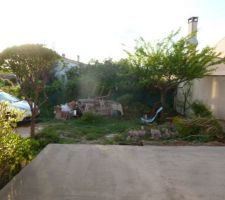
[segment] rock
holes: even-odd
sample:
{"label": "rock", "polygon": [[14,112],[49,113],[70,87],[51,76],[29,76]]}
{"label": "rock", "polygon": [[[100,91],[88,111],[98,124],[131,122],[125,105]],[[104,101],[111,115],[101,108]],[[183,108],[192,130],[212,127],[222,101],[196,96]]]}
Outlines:
{"label": "rock", "polygon": [[113,139],[119,134],[109,134],[104,137],[108,139]]}
{"label": "rock", "polygon": [[128,131],[128,136],[132,138],[133,137],[143,137],[145,134],[145,130],[132,130]]}
{"label": "rock", "polygon": [[156,129],[151,129],[151,137],[155,139],[157,139],[161,138],[162,135],[160,130]]}

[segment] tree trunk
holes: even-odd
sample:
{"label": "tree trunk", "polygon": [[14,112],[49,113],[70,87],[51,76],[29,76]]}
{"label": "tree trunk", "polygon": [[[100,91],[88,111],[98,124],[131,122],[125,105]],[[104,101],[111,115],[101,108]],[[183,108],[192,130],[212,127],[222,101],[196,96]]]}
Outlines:
{"label": "tree trunk", "polygon": [[31,122],[30,133],[30,137],[33,138],[35,137],[35,129],[36,115],[36,105],[32,110]]}

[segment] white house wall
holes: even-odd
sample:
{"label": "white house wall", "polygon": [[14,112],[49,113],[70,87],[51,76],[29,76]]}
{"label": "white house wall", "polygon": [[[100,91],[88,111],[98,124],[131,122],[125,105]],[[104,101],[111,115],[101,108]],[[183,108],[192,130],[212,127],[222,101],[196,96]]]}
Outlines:
{"label": "white house wall", "polygon": [[55,76],[59,79],[66,81],[67,81],[67,78],[66,73],[73,68],[77,68],[78,66],[79,65],[73,62],[70,62],[66,60],[62,60],[64,61],[59,61],[55,69]]}
{"label": "white house wall", "polygon": [[225,76],[207,76],[202,79],[198,80],[195,80],[193,84],[193,97],[192,95],[193,100],[199,100],[206,104],[211,110],[216,118],[221,119],[225,119]]}
{"label": "white house wall", "polygon": [[[201,79],[197,79],[193,81],[191,97],[192,101],[198,100],[203,102],[213,113],[216,118],[225,120],[225,76],[207,76]],[[178,89],[177,98],[177,102],[183,100],[182,94],[183,88],[182,89]],[[182,111],[181,107],[176,103],[176,108],[178,112]]]}

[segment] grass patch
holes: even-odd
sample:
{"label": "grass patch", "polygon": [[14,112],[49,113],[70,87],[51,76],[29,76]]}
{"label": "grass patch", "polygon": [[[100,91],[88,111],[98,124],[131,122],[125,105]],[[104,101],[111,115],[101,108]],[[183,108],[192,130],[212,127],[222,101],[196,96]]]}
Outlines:
{"label": "grass patch", "polygon": [[[45,128],[40,131],[36,137],[36,138],[40,143],[41,149],[45,146],[50,143],[70,144],[77,143],[94,143],[94,142],[102,144],[110,143],[114,144],[116,143],[118,144],[126,138],[126,134],[129,129],[133,129],[140,128],[140,122],[137,120],[129,120],[121,118],[105,118],[97,116],[98,117],[88,115],[83,118],[67,120],[68,121],[52,120],[47,123]],[[115,140],[111,141],[107,140],[105,136],[112,134],[116,134]]]}
{"label": "grass patch", "polygon": [[[220,128],[216,125],[214,126],[214,121],[210,119],[207,120],[198,118],[193,120],[191,119],[183,119],[185,123],[177,118],[175,118],[173,124],[169,123],[159,124],[156,123],[144,126],[145,136],[131,138],[128,133],[129,130],[140,130],[142,125],[138,119],[110,118],[105,118],[93,115],[89,115],[84,117],[65,121],[57,120],[48,121],[44,126],[45,128],[40,131],[36,138],[40,145],[40,150],[50,143],[69,144],[74,144],[78,143],[83,144],[118,144],[125,145],[129,144],[134,145],[140,145],[147,142],[157,142],[163,145],[164,144],[188,143],[193,144],[191,143],[201,144],[213,141],[221,141]],[[156,137],[151,133],[151,129],[158,129],[161,133],[161,137]],[[170,132],[175,134],[169,134]]]}

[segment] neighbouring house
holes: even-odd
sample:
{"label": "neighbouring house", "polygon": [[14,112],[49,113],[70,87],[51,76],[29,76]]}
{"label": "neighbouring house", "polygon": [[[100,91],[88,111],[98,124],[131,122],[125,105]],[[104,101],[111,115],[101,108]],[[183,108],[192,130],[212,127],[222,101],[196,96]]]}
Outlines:
{"label": "neighbouring house", "polygon": [[[183,114],[184,110],[184,101],[188,106],[188,103],[193,101],[198,100],[204,103],[212,112],[217,119],[221,119],[225,120],[225,63],[212,66],[216,69],[210,74],[201,79],[195,79],[190,85],[186,85],[182,84],[177,91],[177,95],[175,99],[175,103],[177,111]],[[198,19],[197,17],[192,17],[188,19],[189,30],[189,34],[193,32],[197,31],[197,27]],[[225,56],[225,37],[219,41],[215,48],[216,52],[221,52],[220,58]],[[197,42],[197,38],[195,35],[192,42]]]}
{"label": "neighbouring house", "polygon": [[53,73],[55,74],[55,77],[61,80],[66,82],[67,80],[67,72],[71,70],[72,69],[81,67],[85,65],[85,64],[80,62],[79,60],[79,56],[77,56],[77,61],[69,59],[65,57],[65,54],[62,54],[62,59],[57,63]]}
{"label": "neighbouring house", "polygon": [[[77,56],[77,61],[70,59],[66,58],[64,53],[63,55],[62,53],[62,59],[59,60],[56,64],[52,73],[53,73],[55,77],[63,81],[63,82],[67,81],[67,72],[74,68],[78,68],[84,66],[85,66],[85,64],[80,62],[79,60],[79,56]],[[0,73],[0,79],[6,79],[11,81],[16,84],[17,82],[17,78],[15,74],[11,73]]]}

